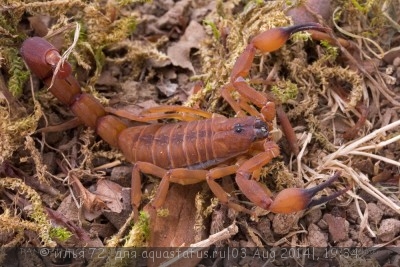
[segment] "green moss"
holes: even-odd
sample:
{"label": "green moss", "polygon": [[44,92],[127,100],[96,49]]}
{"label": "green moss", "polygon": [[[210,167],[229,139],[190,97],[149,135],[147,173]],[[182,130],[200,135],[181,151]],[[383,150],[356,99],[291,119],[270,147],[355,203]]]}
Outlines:
{"label": "green moss", "polygon": [[22,93],[23,86],[27,80],[29,76],[29,72],[25,68],[24,62],[23,62],[22,58],[18,56],[18,50],[15,48],[6,48],[3,55],[6,59],[6,62],[8,66],[8,73],[10,77],[8,81],[8,86],[9,90],[13,95],[17,97],[21,95]]}
{"label": "green moss", "polygon": [[281,81],[271,87],[271,92],[275,95],[277,99],[279,99],[281,103],[285,103],[289,100],[294,99],[297,97],[298,93],[298,88],[296,84],[291,82],[292,81]]}
{"label": "green moss", "polygon": [[216,40],[219,40],[221,36],[220,32],[217,27],[216,24],[212,21],[208,20],[204,20],[203,23],[204,26],[209,26],[211,28],[213,35]]}
{"label": "green moss", "polygon": [[139,212],[139,217],[137,221],[134,225],[129,233],[126,238],[126,243],[125,241],[124,247],[144,247],[150,235],[150,217],[148,213],[144,211]]}
{"label": "green moss", "polygon": [[361,1],[365,3],[359,3],[359,1],[355,0],[351,0],[351,2],[356,9],[364,13],[368,13],[370,10],[375,1],[373,0],[363,1]]}
{"label": "green moss", "polygon": [[138,227],[140,228],[144,238],[146,240],[149,238],[150,234],[150,218],[148,213],[143,211],[142,210],[139,214],[139,216]]}
{"label": "green moss", "polygon": [[72,233],[65,228],[63,227],[54,227],[50,229],[50,237],[54,239],[57,239],[61,241],[67,241],[72,235]]}
{"label": "green moss", "polygon": [[[40,197],[38,193],[19,179],[7,177],[0,179],[0,189],[9,189],[17,192],[25,197],[32,205],[32,209],[29,215],[29,217],[35,222],[33,223],[29,221],[20,220],[18,223],[18,227],[25,227],[33,231],[37,232],[38,236],[41,238],[43,246],[54,247],[56,244],[50,236],[51,223],[47,216],[45,211]],[[5,226],[0,223],[1,228],[4,228]]]}
{"label": "green moss", "polygon": [[327,60],[332,62],[335,61],[338,55],[338,50],[339,48],[330,44],[328,41],[322,40],[320,42],[321,46],[323,46],[326,50],[326,54],[325,52],[324,56]]}

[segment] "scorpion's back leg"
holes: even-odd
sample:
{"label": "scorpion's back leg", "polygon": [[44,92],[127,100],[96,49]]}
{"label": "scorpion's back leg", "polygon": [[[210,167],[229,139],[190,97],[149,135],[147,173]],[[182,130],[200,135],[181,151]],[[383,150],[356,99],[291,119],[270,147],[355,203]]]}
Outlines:
{"label": "scorpion's back leg", "polygon": [[157,166],[151,163],[145,162],[136,162],[133,167],[132,173],[131,190],[131,202],[132,206],[136,209],[139,207],[141,199],[142,192],[141,191],[141,177],[140,172],[162,178],[156,194],[152,202],[152,206],[157,208],[161,206],[164,202],[167,194],[170,182],[178,183],[182,185],[193,184],[206,180],[205,179],[207,171],[205,170],[197,170],[177,169],[167,170]]}
{"label": "scorpion's back leg", "polygon": [[221,202],[238,211],[245,212],[253,215],[253,213],[240,205],[231,202],[228,195],[224,190],[215,180],[235,173],[239,166],[234,165],[219,167],[209,170],[192,170],[183,168],[179,168],[170,170],[166,170],[150,163],[142,162],[136,162],[132,172],[132,178],[131,201],[133,207],[137,212],[141,199],[141,185],[140,172],[153,175],[161,178],[161,181],[151,205],[155,208],[160,207],[165,201],[168,191],[170,183],[177,183],[182,185],[193,184],[206,180],[212,192]]}
{"label": "scorpion's back leg", "polygon": [[124,110],[120,110],[112,108],[106,108],[106,111],[115,115],[126,118],[130,120],[144,122],[148,122],[157,120],[162,119],[175,119],[183,121],[191,121],[200,119],[205,118],[212,118],[212,113],[193,108],[188,107],[176,106],[159,106],[143,110],[140,114],[134,114],[128,111]]}

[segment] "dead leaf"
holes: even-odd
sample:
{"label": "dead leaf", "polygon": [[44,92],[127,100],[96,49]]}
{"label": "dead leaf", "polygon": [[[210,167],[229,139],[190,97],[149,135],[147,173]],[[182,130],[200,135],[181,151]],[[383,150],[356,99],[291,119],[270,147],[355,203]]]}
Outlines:
{"label": "dead leaf", "polygon": [[206,34],[203,28],[199,23],[195,21],[191,21],[181,39],[177,42],[173,44],[168,48],[167,53],[173,65],[188,69],[194,73],[195,71],[190,59],[190,52],[192,48],[198,49],[200,45],[202,40],[206,38]]}
{"label": "dead leaf", "polygon": [[120,229],[124,225],[132,212],[132,207],[130,201],[130,196],[131,188],[123,187],[121,193],[121,197],[122,197],[121,201],[122,207],[122,211],[118,212],[104,212],[104,215],[110,222],[115,228]]}
{"label": "dead leaf", "polygon": [[75,194],[75,198],[82,203],[83,211],[85,218],[90,221],[96,218],[101,215],[103,211],[107,209],[107,206],[101,198],[87,190],[82,184],[79,180],[74,174],[70,173],[69,177],[70,179],[70,183]]}
{"label": "dead leaf", "polygon": [[64,226],[73,233],[76,238],[71,239],[71,243],[72,241],[76,247],[86,247],[84,246],[93,247],[102,247],[103,245],[102,241],[97,236],[93,237],[89,237],[89,240],[87,240],[87,232],[83,229],[78,226],[79,215],[79,211],[74,202],[71,194],[65,197],[56,211],[55,210],[56,214],[49,213],[49,217],[56,221],[54,222],[63,226],[64,222],[68,225],[68,227]]}
{"label": "dead leaf", "polygon": [[[167,7],[168,11],[160,17],[158,19],[156,23],[158,27],[156,28],[161,28],[161,29],[165,28],[170,29],[181,24],[181,21],[185,16],[188,12],[187,12],[191,5],[191,0],[184,0],[182,1],[178,1],[171,6]],[[164,5],[168,5],[168,1],[165,1]]]}
{"label": "dead leaf", "polygon": [[176,91],[178,89],[178,85],[179,84],[170,82],[170,80],[166,80],[162,81],[161,80],[158,84],[157,82],[157,88],[168,97],[172,96]]}
{"label": "dead leaf", "polygon": [[106,205],[110,210],[110,211],[118,213],[122,211],[123,207],[122,198],[122,187],[114,182],[104,179],[100,179],[99,181],[98,179],[96,191],[92,192],[94,193],[102,200],[103,200]]}
{"label": "dead leaf", "polygon": [[[163,248],[160,250],[165,251],[168,249],[174,250],[178,247],[185,246],[195,243],[195,239],[197,232],[195,229],[196,216],[195,198],[196,194],[200,191],[202,186],[201,184],[189,185],[184,186],[177,184],[172,184],[169,190],[166,201],[162,207],[164,209],[168,209],[168,216],[164,217],[157,216],[155,210],[148,205],[144,209],[150,213],[150,234],[151,232],[149,247],[156,248]],[[201,259],[194,258],[181,259],[179,262],[179,266],[195,266]],[[148,261],[149,266],[158,266],[163,262],[168,261],[169,259],[156,258],[156,261]],[[203,239],[204,235],[200,237]]]}
{"label": "dead leaf", "polygon": [[37,15],[36,15],[28,18],[29,22],[30,22],[30,26],[34,31],[36,36],[38,36],[42,37],[48,34],[48,27],[51,19],[49,16]]}

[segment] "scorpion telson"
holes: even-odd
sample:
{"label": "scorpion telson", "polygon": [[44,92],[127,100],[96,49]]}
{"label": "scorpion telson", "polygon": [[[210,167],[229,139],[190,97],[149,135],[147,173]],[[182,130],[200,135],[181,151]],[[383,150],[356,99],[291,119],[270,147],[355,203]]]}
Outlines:
{"label": "scorpion telson", "polygon": [[[149,174],[162,178],[151,205],[156,208],[164,203],[170,183],[191,184],[206,181],[212,191],[221,202],[236,210],[253,214],[253,212],[231,201],[230,197],[216,180],[233,173],[238,187],[249,200],[258,206],[276,213],[287,213],[296,212],[325,201],[331,200],[347,190],[343,190],[317,200],[313,199],[315,194],[331,184],[339,177],[338,173],[320,185],[307,189],[289,188],[282,191],[272,199],[264,184],[258,183],[258,177],[253,177],[261,168],[279,155],[279,146],[268,138],[269,128],[276,114],[281,119],[275,108],[275,103],[269,100],[265,93],[259,92],[247,84],[243,78],[249,73],[256,50],[263,52],[270,52],[280,48],[294,32],[311,29],[321,31],[327,31],[321,25],[314,23],[306,23],[301,25],[270,29],[254,37],[234,64],[229,81],[221,90],[221,95],[229,104],[237,114],[248,114],[252,115],[233,118],[227,118],[196,109],[178,106],[162,106],[148,109],[137,115],[126,111],[103,107],[93,96],[83,93],[67,62],[61,67],[62,73],[55,74],[55,66],[61,58],[54,46],[44,39],[36,37],[25,40],[20,51],[27,65],[47,86],[52,85],[49,91],[58,99],[70,108],[83,124],[92,128],[109,144],[121,150],[127,161],[133,163],[131,186],[131,204],[136,212],[141,204],[141,173]],[[146,122],[153,122],[160,119],[171,118],[182,120],[178,123],[162,124],[152,124],[134,127],[128,127],[119,117]],[[240,95],[240,101],[235,100],[232,96],[235,91]],[[291,127],[285,127],[291,131],[290,135],[296,135]]]}

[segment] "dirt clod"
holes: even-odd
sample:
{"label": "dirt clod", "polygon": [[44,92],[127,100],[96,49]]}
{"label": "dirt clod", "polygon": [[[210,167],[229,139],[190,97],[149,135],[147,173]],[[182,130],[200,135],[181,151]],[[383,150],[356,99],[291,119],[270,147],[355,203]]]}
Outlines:
{"label": "dirt clod", "polygon": [[378,225],[382,218],[384,213],[383,212],[375,203],[371,202],[372,203],[368,203],[367,206],[369,216],[368,218],[369,222],[373,223],[374,225]]}
{"label": "dirt clod", "polygon": [[315,247],[326,247],[328,244],[328,236],[327,234],[322,232],[320,228],[315,224],[310,224],[309,228],[308,226],[309,238],[310,246]]}
{"label": "dirt clod", "polygon": [[386,219],[382,220],[381,224],[377,232],[377,235],[378,237],[381,241],[386,242],[392,240],[400,231],[400,221],[396,219],[388,218],[390,219]]}
{"label": "dirt clod", "polygon": [[330,214],[325,214],[322,219],[326,221],[328,225],[328,229],[332,240],[336,243],[337,242],[346,240],[348,237],[348,231],[349,223],[344,219],[346,218],[338,217],[334,216]]}
{"label": "dirt clod", "polygon": [[296,225],[299,219],[299,218],[298,214],[276,214],[272,222],[272,226],[276,234],[286,234],[290,232],[294,225]]}

